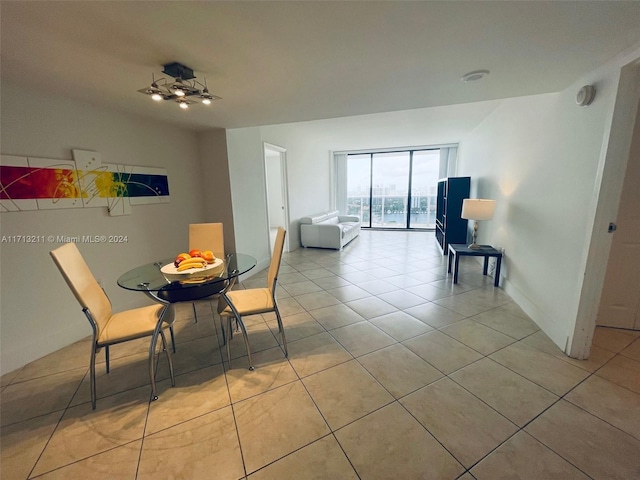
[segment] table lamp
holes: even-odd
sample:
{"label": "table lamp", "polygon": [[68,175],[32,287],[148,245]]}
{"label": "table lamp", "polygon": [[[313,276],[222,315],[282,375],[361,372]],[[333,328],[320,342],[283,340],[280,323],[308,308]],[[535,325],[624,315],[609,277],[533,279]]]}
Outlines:
{"label": "table lamp", "polygon": [[491,220],[494,215],[496,201],[487,199],[464,199],[463,201],[461,217],[465,219],[474,220],[473,242],[467,247],[473,249],[478,249],[481,247],[476,243],[478,226],[478,220]]}

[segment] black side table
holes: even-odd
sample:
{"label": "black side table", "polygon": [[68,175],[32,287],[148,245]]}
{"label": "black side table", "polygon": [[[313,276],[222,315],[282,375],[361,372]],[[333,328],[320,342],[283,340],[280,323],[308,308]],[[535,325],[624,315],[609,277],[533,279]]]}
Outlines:
{"label": "black side table", "polygon": [[488,245],[480,245],[480,248],[474,249],[469,248],[467,244],[449,244],[448,267],[448,272],[452,273],[452,263],[454,264],[453,273],[453,283],[456,284],[458,279],[459,256],[477,256],[484,257],[483,275],[487,275],[489,258],[494,256],[496,259],[496,266],[494,280],[494,286],[498,287],[499,284],[501,264],[503,253]]}

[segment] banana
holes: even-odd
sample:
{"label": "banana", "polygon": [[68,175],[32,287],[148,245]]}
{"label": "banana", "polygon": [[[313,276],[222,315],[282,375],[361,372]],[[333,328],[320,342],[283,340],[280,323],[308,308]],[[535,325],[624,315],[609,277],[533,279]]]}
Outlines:
{"label": "banana", "polygon": [[204,258],[200,257],[192,257],[184,260],[180,263],[206,263],[206,261]]}
{"label": "banana", "polygon": [[180,263],[180,266],[185,265],[205,265],[207,264],[206,260],[202,258],[196,257],[197,258],[192,258],[184,260]]}
{"label": "banana", "polygon": [[193,263],[195,264],[181,265],[177,268],[178,273],[189,269],[193,269],[204,268],[205,264]]}
{"label": "banana", "polygon": [[192,258],[186,259],[181,262],[177,268],[178,272],[193,268],[202,268],[207,265],[207,261],[202,258],[198,257],[194,257]]}

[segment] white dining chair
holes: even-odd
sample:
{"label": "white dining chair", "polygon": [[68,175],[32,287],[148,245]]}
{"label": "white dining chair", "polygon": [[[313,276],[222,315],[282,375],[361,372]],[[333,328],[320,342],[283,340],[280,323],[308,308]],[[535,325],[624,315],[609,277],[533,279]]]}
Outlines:
{"label": "white dining chair", "polygon": [[[249,369],[253,370],[250,347],[246,329],[242,317],[246,316],[271,312],[275,312],[285,357],[288,357],[288,353],[284,329],[276,298],[276,285],[281,262],[286,232],[284,228],[279,227],[277,233],[272,256],[267,276],[267,287],[227,291],[218,301],[218,311],[223,319],[227,319],[227,328],[226,341],[229,369],[231,365],[230,346],[232,320],[236,320],[243,331],[249,364]],[[225,295],[229,301],[225,300]]]}
{"label": "white dining chair", "polygon": [[[189,251],[196,249],[202,251],[207,250],[211,250],[214,254],[216,258],[225,259],[224,236],[223,223],[198,223],[189,225]],[[192,304],[195,322],[197,323],[197,304],[205,303],[210,304],[211,301],[219,298],[219,294],[215,294],[193,301]]]}
{"label": "white dining chair", "polygon": [[[170,371],[172,386],[176,386],[171,355],[164,331],[172,326],[174,321],[174,313],[173,309],[161,304],[152,305],[114,313],[110,300],[91,272],[75,243],[67,243],[50,252],[50,254],[66,282],[79,303],[93,330],[93,336],[90,361],[90,383],[92,408],[96,410],[96,356],[101,348],[105,348],[106,372],[110,372],[109,359],[109,346],[145,337],[161,337]],[[149,368],[152,390],[155,396],[155,378],[154,359],[157,342],[152,341],[149,350]]]}

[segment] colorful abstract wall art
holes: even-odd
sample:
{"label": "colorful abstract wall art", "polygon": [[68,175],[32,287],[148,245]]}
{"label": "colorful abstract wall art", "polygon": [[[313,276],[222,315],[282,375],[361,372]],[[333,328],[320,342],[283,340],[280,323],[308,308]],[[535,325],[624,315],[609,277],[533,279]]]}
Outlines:
{"label": "colorful abstract wall art", "polygon": [[[166,170],[159,168],[118,165],[101,163],[96,152],[74,151],[75,160],[57,160],[33,157],[23,157],[3,155],[0,160],[0,212],[70,208],[107,207],[112,215],[129,213],[129,205],[136,205],[169,202],[169,188]],[[93,153],[88,161],[83,157],[83,153]]]}

